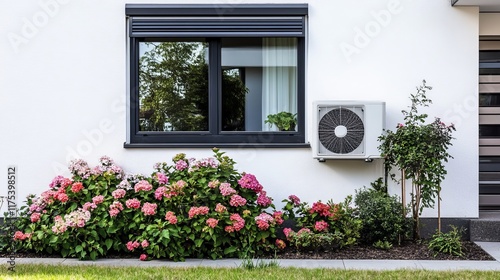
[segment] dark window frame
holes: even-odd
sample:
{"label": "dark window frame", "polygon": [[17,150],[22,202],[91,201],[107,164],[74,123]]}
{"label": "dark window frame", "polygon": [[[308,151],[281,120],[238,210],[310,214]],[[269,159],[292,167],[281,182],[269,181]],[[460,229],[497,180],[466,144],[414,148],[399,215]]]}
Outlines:
{"label": "dark window frame", "polygon": [[[138,97],[139,73],[139,42],[144,39],[159,38],[155,32],[153,36],[148,36],[147,29],[145,34],[132,33],[132,19],[136,18],[141,19],[164,17],[186,16],[193,17],[217,17],[221,18],[230,17],[257,17],[267,19],[264,17],[280,18],[300,16],[304,22],[308,9],[306,4],[254,4],[232,5],[179,5],[157,4],[126,4],[126,14],[129,18],[130,62],[130,103],[129,107],[130,121],[129,141],[123,145],[127,148],[142,147],[279,147],[311,147],[305,140],[305,34],[293,36],[283,34],[281,37],[291,37],[298,38],[297,51],[297,131],[288,132],[276,131],[249,131],[227,132],[221,130],[221,103],[222,97],[220,85],[221,81],[221,48],[220,39],[229,36],[219,36],[212,34],[203,38],[209,39],[209,131],[169,132],[147,132],[139,131],[139,101]],[[276,37],[276,34],[264,34],[258,37],[260,30],[248,36],[257,38]],[[171,38],[183,38],[182,34]],[[297,23],[295,17],[291,23]],[[232,37],[244,37],[239,34]],[[302,32],[305,33],[305,22]]]}

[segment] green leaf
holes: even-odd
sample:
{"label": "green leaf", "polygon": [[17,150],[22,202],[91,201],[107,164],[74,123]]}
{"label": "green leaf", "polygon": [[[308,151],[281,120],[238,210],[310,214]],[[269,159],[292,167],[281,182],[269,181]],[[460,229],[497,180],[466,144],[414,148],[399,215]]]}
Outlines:
{"label": "green leaf", "polygon": [[85,251],[81,251],[80,255],[80,259],[85,259],[85,258],[87,254],[87,252]]}
{"label": "green leaf", "polygon": [[108,226],[107,233],[109,234],[113,234],[117,232],[118,228],[117,229],[114,225],[109,227]]}
{"label": "green leaf", "polygon": [[161,234],[162,238],[169,240],[170,239],[170,235],[169,230],[166,229],[162,231]]}
{"label": "green leaf", "polygon": [[201,247],[201,246],[203,243],[203,239],[198,239],[194,240],[194,242],[196,247]]}
{"label": "green leaf", "polygon": [[63,258],[67,257],[70,251],[69,249],[62,249],[61,252],[61,254]]}
{"label": "green leaf", "polygon": [[227,255],[233,253],[237,251],[237,248],[233,246],[229,247],[224,250],[224,255]]}
{"label": "green leaf", "polygon": [[57,243],[59,238],[57,237],[59,236],[54,235],[50,238],[49,243],[54,244],[52,243]]}
{"label": "green leaf", "polygon": [[107,250],[110,250],[113,244],[113,240],[109,239],[108,238],[105,242],[105,243]]}
{"label": "green leaf", "polygon": [[80,245],[77,245],[75,248],[75,252],[78,253],[82,251],[83,249],[84,248]]}
{"label": "green leaf", "polygon": [[92,260],[96,260],[97,256],[98,255],[96,251],[92,251],[91,253],[90,251],[90,259]]}

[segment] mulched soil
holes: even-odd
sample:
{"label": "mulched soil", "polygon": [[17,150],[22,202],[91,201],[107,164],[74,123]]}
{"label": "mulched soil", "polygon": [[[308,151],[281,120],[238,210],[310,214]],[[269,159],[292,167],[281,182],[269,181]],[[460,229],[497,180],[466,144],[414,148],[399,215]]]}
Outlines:
{"label": "mulched soil", "polygon": [[479,246],[473,242],[467,241],[462,241],[464,257],[460,257],[439,253],[437,254],[428,248],[425,242],[418,243],[412,242],[405,243],[400,246],[394,246],[388,250],[377,249],[371,246],[365,246],[359,245],[343,248],[339,250],[319,252],[299,252],[289,249],[277,254],[277,257],[281,259],[382,259],[405,260],[495,260]]}
{"label": "mulched soil", "polygon": [[[467,241],[463,241],[464,257],[458,257],[440,253],[436,255],[433,251],[429,250],[425,241],[419,243],[411,242],[407,242],[399,246],[395,246],[388,250],[383,250],[368,246],[359,245],[343,248],[338,250],[315,252],[298,252],[290,248],[288,248],[274,255],[267,256],[267,258],[292,259],[382,259],[405,260],[495,260],[477,245],[473,242]],[[27,252],[16,252],[16,258],[61,258],[57,255],[53,255],[39,254]],[[111,255],[106,258],[137,258],[139,256],[123,254],[121,255]],[[9,257],[5,254],[0,253],[0,257]]]}

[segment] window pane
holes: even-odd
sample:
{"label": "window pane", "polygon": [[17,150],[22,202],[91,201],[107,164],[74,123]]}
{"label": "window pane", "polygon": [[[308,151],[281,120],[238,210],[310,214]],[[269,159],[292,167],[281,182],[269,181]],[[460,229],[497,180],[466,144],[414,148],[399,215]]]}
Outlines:
{"label": "window pane", "polygon": [[500,94],[480,94],[479,99],[479,106],[484,107],[499,107],[500,105]]}
{"label": "window pane", "polygon": [[479,137],[482,138],[495,137],[500,137],[500,125],[480,125],[479,128]]}
{"label": "window pane", "polygon": [[208,44],[200,40],[175,40],[151,42],[140,42],[139,47],[139,131],[208,131],[208,125]]}
{"label": "window pane", "polygon": [[[274,131],[278,129],[275,125],[271,126],[265,123],[268,115],[286,111],[292,115],[297,114],[297,38],[224,38],[222,42],[221,56],[222,74],[222,131]],[[295,131],[295,126],[289,129]]]}

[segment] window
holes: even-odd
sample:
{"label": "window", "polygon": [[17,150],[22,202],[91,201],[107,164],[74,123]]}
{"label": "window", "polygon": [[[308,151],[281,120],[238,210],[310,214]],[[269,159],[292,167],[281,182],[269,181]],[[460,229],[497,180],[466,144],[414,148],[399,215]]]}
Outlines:
{"label": "window", "polygon": [[[130,135],[125,147],[173,147],[177,146],[210,147],[216,146],[308,147],[305,141],[304,112],[305,18],[307,14],[307,4],[275,5],[271,4],[247,5],[158,5],[129,4],[125,6],[129,22],[130,76]],[[293,131],[279,131],[265,121],[268,115],[286,111],[296,116],[297,124]]]}

